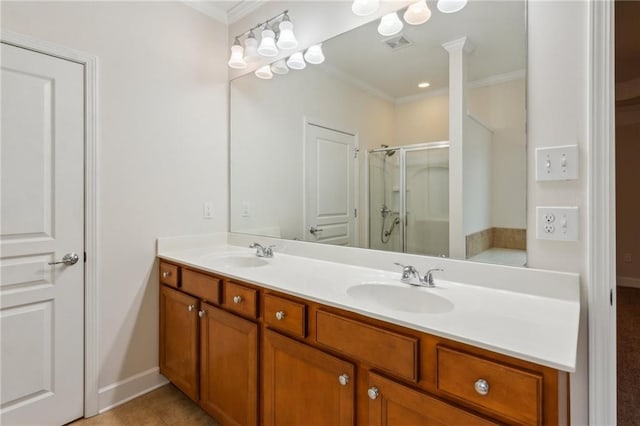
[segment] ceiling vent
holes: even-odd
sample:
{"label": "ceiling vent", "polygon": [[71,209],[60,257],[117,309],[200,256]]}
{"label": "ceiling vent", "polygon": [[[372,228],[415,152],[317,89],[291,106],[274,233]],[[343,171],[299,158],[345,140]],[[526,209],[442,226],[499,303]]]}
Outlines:
{"label": "ceiling vent", "polygon": [[382,42],[392,50],[395,51],[413,45],[413,42],[408,39],[404,34],[401,34],[396,36],[382,40]]}

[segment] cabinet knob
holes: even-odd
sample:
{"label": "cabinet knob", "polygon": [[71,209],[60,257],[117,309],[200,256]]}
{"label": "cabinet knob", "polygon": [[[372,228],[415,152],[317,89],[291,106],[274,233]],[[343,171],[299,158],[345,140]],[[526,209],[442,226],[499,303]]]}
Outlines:
{"label": "cabinet knob", "polygon": [[488,394],[489,392],[489,383],[484,379],[479,379],[475,382],[474,387],[475,389],[478,394],[483,395],[483,396]]}
{"label": "cabinet knob", "polygon": [[234,304],[238,304],[242,302],[242,296],[238,295],[237,295],[233,297],[233,302]]}
{"label": "cabinet knob", "polygon": [[198,313],[199,317],[202,318],[205,316],[206,312],[204,310],[200,310]]}
{"label": "cabinet knob", "polygon": [[284,319],[286,315],[284,311],[279,311],[275,313],[275,315],[276,319],[280,321]]}
{"label": "cabinet knob", "polygon": [[188,306],[188,311],[191,312],[195,309],[195,305],[191,304],[189,305]]}
{"label": "cabinet knob", "polygon": [[350,379],[349,375],[345,374],[343,374],[338,377],[338,380],[340,384],[340,385],[345,386],[349,383]]}
{"label": "cabinet knob", "polygon": [[164,278],[168,278],[171,274],[171,272],[169,271],[164,271],[163,273],[162,271],[162,275]]}
{"label": "cabinet knob", "polygon": [[379,391],[378,388],[374,387],[372,387],[368,389],[367,393],[370,399],[373,400],[377,399],[379,395]]}

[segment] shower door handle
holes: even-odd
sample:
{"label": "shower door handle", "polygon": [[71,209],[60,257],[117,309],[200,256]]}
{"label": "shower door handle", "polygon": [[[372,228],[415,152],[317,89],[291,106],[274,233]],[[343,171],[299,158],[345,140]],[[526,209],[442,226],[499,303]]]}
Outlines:
{"label": "shower door handle", "polygon": [[316,228],[315,226],[311,226],[309,230],[310,233],[315,236],[318,232],[322,232],[324,230],[320,228]]}

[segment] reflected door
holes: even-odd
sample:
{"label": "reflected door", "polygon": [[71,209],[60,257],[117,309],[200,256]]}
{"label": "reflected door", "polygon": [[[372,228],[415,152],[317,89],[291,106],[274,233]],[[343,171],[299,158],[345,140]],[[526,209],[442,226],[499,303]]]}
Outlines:
{"label": "reflected door", "polygon": [[356,210],[357,202],[354,173],[356,158],[355,136],[307,123],[306,130],[305,161],[305,191],[304,195],[305,203],[305,240],[341,245],[356,246]]}
{"label": "reflected door", "polygon": [[[1,43],[1,175],[0,268],[1,390],[0,424],[64,425],[83,415],[83,381],[84,265],[83,261],[84,195],[84,67],[79,64]],[[79,254],[79,261],[74,264],[49,264],[72,252]]]}

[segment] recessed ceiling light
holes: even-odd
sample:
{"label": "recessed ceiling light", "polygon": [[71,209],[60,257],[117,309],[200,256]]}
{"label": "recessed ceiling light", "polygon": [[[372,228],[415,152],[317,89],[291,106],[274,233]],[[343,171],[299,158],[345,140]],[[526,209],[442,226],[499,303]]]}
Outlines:
{"label": "recessed ceiling light", "polygon": [[418,87],[421,88],[426,88],[430,86],[430,83],[428,82],[422,82],[418,84]]}

